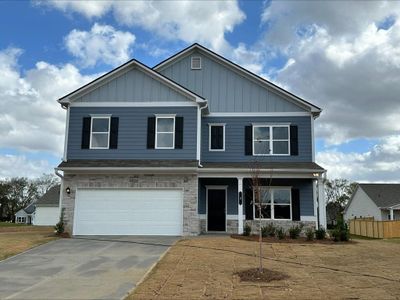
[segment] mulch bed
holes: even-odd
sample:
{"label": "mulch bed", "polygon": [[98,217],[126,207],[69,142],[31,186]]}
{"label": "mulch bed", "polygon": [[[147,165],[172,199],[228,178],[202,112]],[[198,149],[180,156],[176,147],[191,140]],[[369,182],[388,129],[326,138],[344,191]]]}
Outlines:
{"label": "mulch bed", "polygon": [[[300,237],[296,239],[292,239],[288,238],[282,239],[281,240],[276,237],[272,237],[268,236],[269,237],[264,237],[263,236],[262,241],[266,243],[283,243],[304,244],[355,244],[358,242],[351,240],[347,242],[336,242],[330,239],[318,240],[314,240],[310,241],[308,240],[304,237]],[[259,240],[259,236],[257,235],[246,236],[235,234],[231,234],[231,238],[242,240],[258,242]]]}
{"label": "mulch bed", "polygon": [[290,278],[287,274],[280,272],[267,269],[264,268],[262,273],[260,273],[258,268],[253,268],[251,269],[245,270],[238,272],[235,273],[235,275],[239,276],[241,281],[256,282],[268,282],[282,280]]}

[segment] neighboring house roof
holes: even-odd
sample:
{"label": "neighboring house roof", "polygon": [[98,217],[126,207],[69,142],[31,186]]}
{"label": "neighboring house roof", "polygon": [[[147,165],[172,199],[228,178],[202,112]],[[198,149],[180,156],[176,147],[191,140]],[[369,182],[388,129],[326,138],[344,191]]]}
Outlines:
{"label": "neighboring house roof", "polygon": [[400,205],[400,184],[359,184],[359,186],[379,208],[387,208],[395,206]]}
{"label": "neighboring house roof", "polygon": [[74,96],[78,94],[82,94],[94,86],[100,86],[104,82],[105,82],[111,77],[116,74],[121,73],[125,70],[131,67],[136,67],[140,69],[146,73],[169,86],[179,92],[189,97],[193,100],[197,102],[206,102],[205,98],[197,94],[172,80],[157,72],[145,65],[135,59],[132,59],[120,66],[103,75],[83,86],[57,100],[61,105],[68,105],[71,101]]}
{"label": "neighboring house roof", "polygon": [[216,53],[197,43],[195,43],[190,46],[161,62],[152,68],[157,71],[162,69],[166,66],[190,52],[196,49],[204,52],[213,57],[224,64],[229,66],[242,74],[251,78],[255,80],[261,84],[278,92],[284,95],[295,103],[299,105],[308,107],[315,116],[319,116],[322,110],[322,109],[315,105],[295,95],[280,87],[250,71],[231,61]]}
{"label": "neighboring house roof", "polygon": [[58,206],[59,204],[60,189],[60,185],[56,185],[48,190],[36,203],[37,208],[38,207],[43,206]]}
{"label": "neighboring house roof", "polygon": [[32,214],[35,210],[35,203],[33,203],[29,204],[26,208],[25,206],[24,211],[28,214]]}

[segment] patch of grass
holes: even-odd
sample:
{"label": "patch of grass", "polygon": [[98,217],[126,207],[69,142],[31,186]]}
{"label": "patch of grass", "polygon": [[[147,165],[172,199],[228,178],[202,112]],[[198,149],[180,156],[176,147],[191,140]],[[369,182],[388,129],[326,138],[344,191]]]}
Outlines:
{"label": "patch of grass", "polygon": [[369,240],[380,240],[379,238],[375,238],[363,236],[355,235],[354,234],[350,234],[350,239],[354,239]]}
{"label": "patch of grass", "polygon": [[17,227],[30,226],[32,225],[20,224],[8,222],[0,222],[0,227]]}
{"label": "patch of grass", "polygon": [[53,240],[57,238],[52,230],[48,229],[49,230],[33,231],[25,232],[21,231],[9,232],[0,232],[0,261],[9,257],[10,257],[34,247],[48,242]]}
{"label": "patch of grass", "polygon": [[384,239],[385,242],[396,243],[400,244],[400,238],[393,238],[389,239]]}

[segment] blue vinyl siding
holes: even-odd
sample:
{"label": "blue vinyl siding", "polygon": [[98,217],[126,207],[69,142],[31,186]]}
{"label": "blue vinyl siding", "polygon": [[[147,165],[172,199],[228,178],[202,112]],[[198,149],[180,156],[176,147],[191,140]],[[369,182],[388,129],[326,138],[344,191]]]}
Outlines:
{"label": "blue vinyl siding", "polygon": [[[294,162],[307,162],[312,161],[312,148],[311,117],[303,117],[206,117],[202,118],[201,154],[201,161],[206,162],[246,162],[254,161],[255,157],[259,161]],[[298,126],[298,144],[299,156],[245,156],[245,140],[244,135],[245,131],[245,127],[254,123],[288,123]],[[209,123],[225,123],[225,151],[217,152],[209,151]]]}
{"label": "blue vinyl siding", "polygon": [[[238,205],[237,182],[236,178],[221,179],[217,178],[199,178],[198,214],[206,214],[206,185],[228,185],[227,214],[238,214]],[[313,191],[312,184],[312,180],[308,179],[274,179],[271,186],[289,186],[300,191],[300,216],[314,216]],[[248,179],[244,179],[244,188],[251,186]]]}
{"label": "blue vinyl siding", "polygon": [[[71,107],[68,137],[68,147],[67,158],[70,159],[196,159],[197,143],[197,107],[94,107]],[[184,118],[183,143],[183,149],[169,149],[167,150],[147,149],[147,118],[155,115],[153,114],[175,114]],[[83,118],[93,114],[112,114],[113,117],[119,117],[118,149],[103,149],[99,150],[89,149],[81,149],[82,127]]]}
{"label": "blue vinyl siding", "polygon": [[[206,54],[197,50],[189,53],[184,57],[168,65],[157,71],[207,99],[209,106],[211,112],[300,112],[306,110],[286,99],[284,95],[275,90],[269,89],[259,83],[255,79],[250,79],[237,71],[218,61]],[[202,61],[202,66],[201,70],[191,70],[191,56],[200,56]]]}

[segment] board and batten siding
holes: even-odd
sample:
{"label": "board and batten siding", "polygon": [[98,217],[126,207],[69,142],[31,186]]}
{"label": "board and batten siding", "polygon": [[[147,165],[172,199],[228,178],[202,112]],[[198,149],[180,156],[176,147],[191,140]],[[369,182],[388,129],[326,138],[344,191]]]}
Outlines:
{"label": "board and batten siding", "polygon": [[[197,143],[197,107],[71,107],[70,112],[70,118],[68,136],[68,144],[67,159],[196,159]],[[156,114],[175,114],[184,118],[183,141],[183,149],[147,149],[147,122],[148,118]],[[118,144],[118,149],[81,149],[82,130],[83,118],[97,114],[110,114],[114,117],[119,117]]]}
{"label": "board and batten siding", "polygon": [[[201,147],[201,162],[252,162],[256,157],[258,161],[266,162],[270,161],[281,162],[308,162],[312,161],[312,148],[311,117],[302,117],[202,117]],[[298,125],[298,156],[245,156],[245,126],[253,125],[251,123],[285,124]],[[209,123],[225,123],[225,151],[209,151]]]}
{"label": "board and batten siding", "polygon": [[382,221],[382,217],[381,210],[377,206],[362,189],[363,188],[358,187],[355,192],[344,214],[344,219],[347,221],[351,219],[360,218],[373,217],[375,221]]}
{"label": "board and batten siding", "polygon": [[102,85],[96,86],[88,92],[74,99],[75,102],[107,102],[111,101],[126,102],[177,102],[182,102],[193,101],[171,88],[138,69],[132,67],[132,69],[122,74],[115,76]]}
{"label": "board and batten siding", "polygon": [[[209,56],[199,52],[195,51],[175,62],[158,71],[165,76],[175,81],[196,93],[206,98],[211,112],[302,112],[306,110],[285,99],[276,92],[270,90],[234,71],[230,68],[214,60]],[[202,66],[200,70],[191,70],[191,56],[201,57],[201,62]]]}

